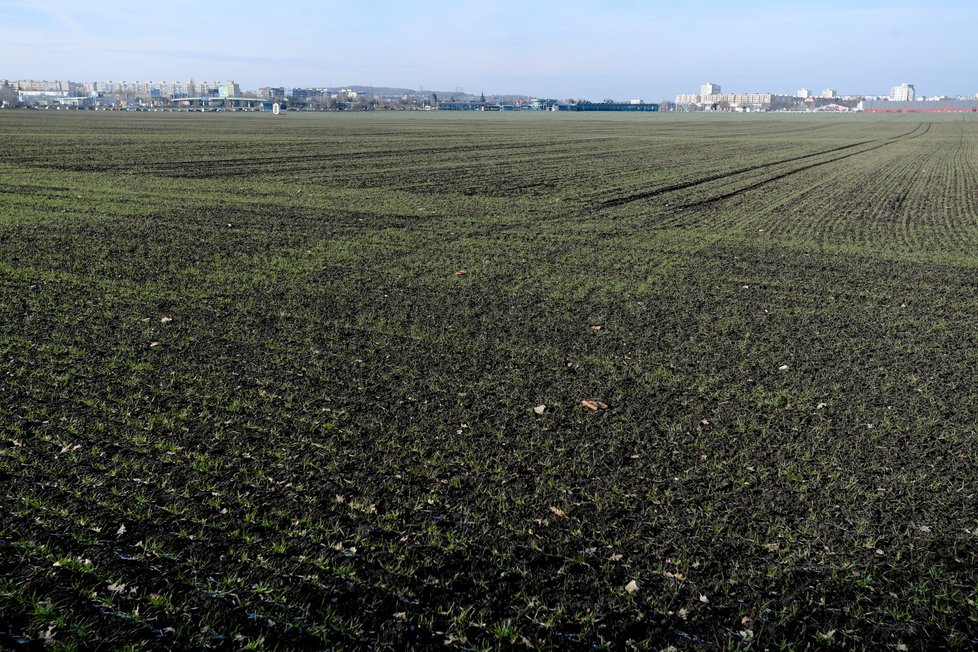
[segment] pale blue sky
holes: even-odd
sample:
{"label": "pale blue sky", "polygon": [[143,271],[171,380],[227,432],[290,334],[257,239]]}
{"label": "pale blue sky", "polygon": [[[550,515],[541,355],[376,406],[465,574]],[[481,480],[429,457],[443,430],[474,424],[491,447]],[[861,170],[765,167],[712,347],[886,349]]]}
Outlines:
{"label": "pale blue sky", "polygon": [[903,80],[914,84],[922,95],[978,93],[978,38],[978,3],[955,0],[824,0],[787,3],[770,0],[660,2],[631,0],[416,0],[337,1],[271,0],[0,0],[0,78],[68,78],[76,81],[133,80],[235,79],[245,88],[272,85],[297,86],[363,84],[493,93],[511,92],[542,96],[655,100],[697,90],[706,80],[722,84],[724,90],[790,92],[806,87],[818,92],[830,86],[844,93],[882,94]]}

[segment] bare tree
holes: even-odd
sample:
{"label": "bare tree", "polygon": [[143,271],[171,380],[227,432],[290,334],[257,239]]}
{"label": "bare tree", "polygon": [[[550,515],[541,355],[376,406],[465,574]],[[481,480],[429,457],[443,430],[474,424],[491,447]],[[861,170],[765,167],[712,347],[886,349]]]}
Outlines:
{"label": "bare tree", "polygon": [[15,89],[6,80],[1,87],[0,85],[0,103],[4,103],[10,105],[16,104],[18,100],[18,95]]}

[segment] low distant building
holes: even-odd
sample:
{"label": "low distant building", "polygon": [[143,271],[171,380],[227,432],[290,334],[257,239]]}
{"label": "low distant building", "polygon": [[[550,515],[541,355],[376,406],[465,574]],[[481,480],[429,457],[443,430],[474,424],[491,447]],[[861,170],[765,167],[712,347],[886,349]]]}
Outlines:
{"label": "low distant building", "polygon": [[911,101],[897,102],[889,100],[865,100],[859,103],[857,110],[869,113],[978,113],[978,97],[974,100],[967,100],[953,99],[933,101]]}
{"label": "low distant building", "polygon": [[815,109],[815,112],[840,113],[846,113],[852,111],[849,107],[835,103],[829,103],[821,106]]}
{"label": "low distant building", "polygon": [[69,95],[65,92],[57,91],[17,91],[16,96],[17,103],[42,106],[58,104],[60,100],[66,99]]}
{"label": "low distant building", "polygon": [[543,111],[551,110],[559,104],[559,101],[555,99],[532,99],[530,105],[532,110],[545,110]]}
{"label": "low distant building", "polygon": [[477,111],[481,110],[482,106],[478,101],[448,101],[446,102],[440,102],[437,107],[438,110],[449,111]]}
{"label": "low distant building", "polygon": [[95,105],[95,99],[90,97],[82,96],[68,96],[55,98],[52,104],[65,107],[88,108]]}
{"label": "low distant building", "polygon": [[614,102],[602,102],[604,103],[566,104],[558,105],[558,111],[589,112],[659,112],[659,104],[654,103],[642,104],[637,104]]}

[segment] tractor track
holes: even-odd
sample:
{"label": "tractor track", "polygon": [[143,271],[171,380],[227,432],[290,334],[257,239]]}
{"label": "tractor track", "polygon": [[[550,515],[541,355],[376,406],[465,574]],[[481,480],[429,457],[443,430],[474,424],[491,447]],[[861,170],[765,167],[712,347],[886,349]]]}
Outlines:
{"label": "tractor track", "polygon": [[[743,174],[840,152],[878,142],[878,139],[858,142],[813,153],[750,166],[733,171],[720,173],[697,179],[605,201],[600,204],[601,209],[615,208],[670,193],[700,186],[709,183],[735,177]],[[915,133],[924,125],[918,124],[913,130],[870,148],[851,153],[825,161],[820,161],[785,173],[734,192],[685,206],[687,208],[722,200],[772,181],[778,180],[799,172],[884,147],[898,141],[912,139],[926,134],[931,125],[926,125],[925,129],[919,133]]]}
{"label": "tractor track", "polygon": [[[898,142],[904,142],[925,135],[930,128],[929,124],[919,133],[915,133],[922,125],[918,124],[916,128],[910,132],[870,147],[822,161],[815,162],[801,167],[790,170],[748,185],[739,189],[706,199],[684,205],[678,210],[684,210],[713,204],[784,179],[796,174],[856,156],[881,149]],[[841,151],[842,147],[835,151]]]}

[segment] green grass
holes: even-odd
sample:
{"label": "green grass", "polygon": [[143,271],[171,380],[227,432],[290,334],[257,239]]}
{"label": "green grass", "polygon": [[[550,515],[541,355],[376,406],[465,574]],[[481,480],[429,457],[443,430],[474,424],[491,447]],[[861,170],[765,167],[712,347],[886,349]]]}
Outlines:
{"label": "green grass", "polygon": [[[47,640],[63,646],[294,647],[635,648],[974,647],[978,644],[977,390],[978,346],[978,120],[956,116],[616,116],[389,114],[267,116],[0,111],[0,640],[7,644]],[[602,400],[610,408],[591,412],[581,400]]]}

